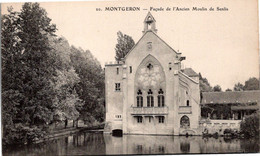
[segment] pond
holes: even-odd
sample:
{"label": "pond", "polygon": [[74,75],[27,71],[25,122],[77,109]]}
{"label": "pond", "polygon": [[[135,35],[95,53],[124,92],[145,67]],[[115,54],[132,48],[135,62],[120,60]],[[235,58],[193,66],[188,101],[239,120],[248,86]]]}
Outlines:
{"label": "pond", "polygon": [[91,155],[118,154],[159,154],[192,153],[244,153],[259,152],[259,139],[229,139],[221,137],[217,138],[204,138],[201,136],[193,136],[189,137],[181,136],[162,136],[140,135],[124,135],[121,137],[112,136],[112,135],[95,132],[85,132],[67,136],[37,144],[20,147],[14,147],[4,151],[2,155],[13,155],[17,156],[28,155]]}

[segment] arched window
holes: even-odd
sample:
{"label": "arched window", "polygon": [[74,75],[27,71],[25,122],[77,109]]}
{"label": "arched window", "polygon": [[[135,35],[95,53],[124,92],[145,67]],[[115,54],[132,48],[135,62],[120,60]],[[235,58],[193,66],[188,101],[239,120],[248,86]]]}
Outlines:
{"label": "arched window", "polygon": [[190,126],[190,121],[188,117],[189,116],[184,115],[180,120],[180,124],[181,128],[189,128]]}
{"label": "arched window", "polygon": [[165,106],[164,99],[164,94],[163,96],[164,93],[162,89],[161,88],[158,92],[158,107],[164,107]]}
{"label": "arched window", "polygon": [[154,102],[153,91],[152,93],[151,89],[149,89],[147,99],[147,107],[154,107]]}
{"label": "arched window", "polygon": [[143,107],[143,99],[141,90],[139,89],[137,93],[137,107]]}

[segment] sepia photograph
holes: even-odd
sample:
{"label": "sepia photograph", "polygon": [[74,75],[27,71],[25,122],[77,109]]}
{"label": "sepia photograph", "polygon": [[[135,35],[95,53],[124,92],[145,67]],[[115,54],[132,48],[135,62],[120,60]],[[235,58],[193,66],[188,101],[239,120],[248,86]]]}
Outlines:
{"label": "sepia photograph", "polygon": [[260,83],[259,20],[258,0],[226,0],[210,1],[206,0],[146,1],[132,0],[104,1],[40,2],[9,2],[1,3],[1,119],[2,155],[7,156],[94,155],[134,155],[237,154],[260,153],[259,125]]}

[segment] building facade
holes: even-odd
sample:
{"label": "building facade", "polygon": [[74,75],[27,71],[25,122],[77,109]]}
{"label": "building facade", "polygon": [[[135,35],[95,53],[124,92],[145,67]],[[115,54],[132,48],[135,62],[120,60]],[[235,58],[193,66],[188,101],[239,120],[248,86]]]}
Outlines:
{"label": "building facade", "polygon": [[144,21],[144,28],[142,37],[128,53],[123,60],[115,63],[106,63],[105,68],[106,106],[106,118],[105,133],[111,133],[114,131],[121,131],[125,134],[152,134],[169,135],[192,134],[196,134],[199,127],[200,109],[199,75],[190,68],[181,69],[181,61],[185,59],[181,53],[177,52],[161,39],[157,34],[156,21],[152,15],[148,13]]}
{"label": "building facade", "polygon": [[260,90],[252,90],[248,91],[238,91],[216,92],[203,92],[201,95],[201,113],[200,126],[203,132],[206,129],[211,134],[217,133],[223,135],[225,129],[231,129],[235,130],[240,131],[240,125],[243,120],[248,116],[255,113],[259,110],[260,96]]}

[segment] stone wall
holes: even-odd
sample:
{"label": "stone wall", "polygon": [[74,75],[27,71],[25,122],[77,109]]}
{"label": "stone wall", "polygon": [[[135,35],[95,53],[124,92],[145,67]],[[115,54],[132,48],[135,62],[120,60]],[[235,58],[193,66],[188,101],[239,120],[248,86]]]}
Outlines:
{"label": "stone wall", "polygon": [[209,134],[219,133],[217,134],[222,135],[224,134],[224,130],[227,129],[231,129],[239,131],[240,130],[240,126],[241,120],[210,120],[206,123],[202,123],[201,122],[200,127],[202,127],[203,131],[206,129],[207,129]]}
{"label": "stone wall", "polygon": [[[113,128],[118,128],[122,127],[122,123],[123,105],[123,88],[122,79],[123,71],[122,64],[107,64],[105,70],[105,88],[106,108],[106,122],[110,123],[108,128],[104,129],[106,130],[110,133],[111,132]],[[116,90],[116,83],[119,83],[120,85],[120,90]]]}

